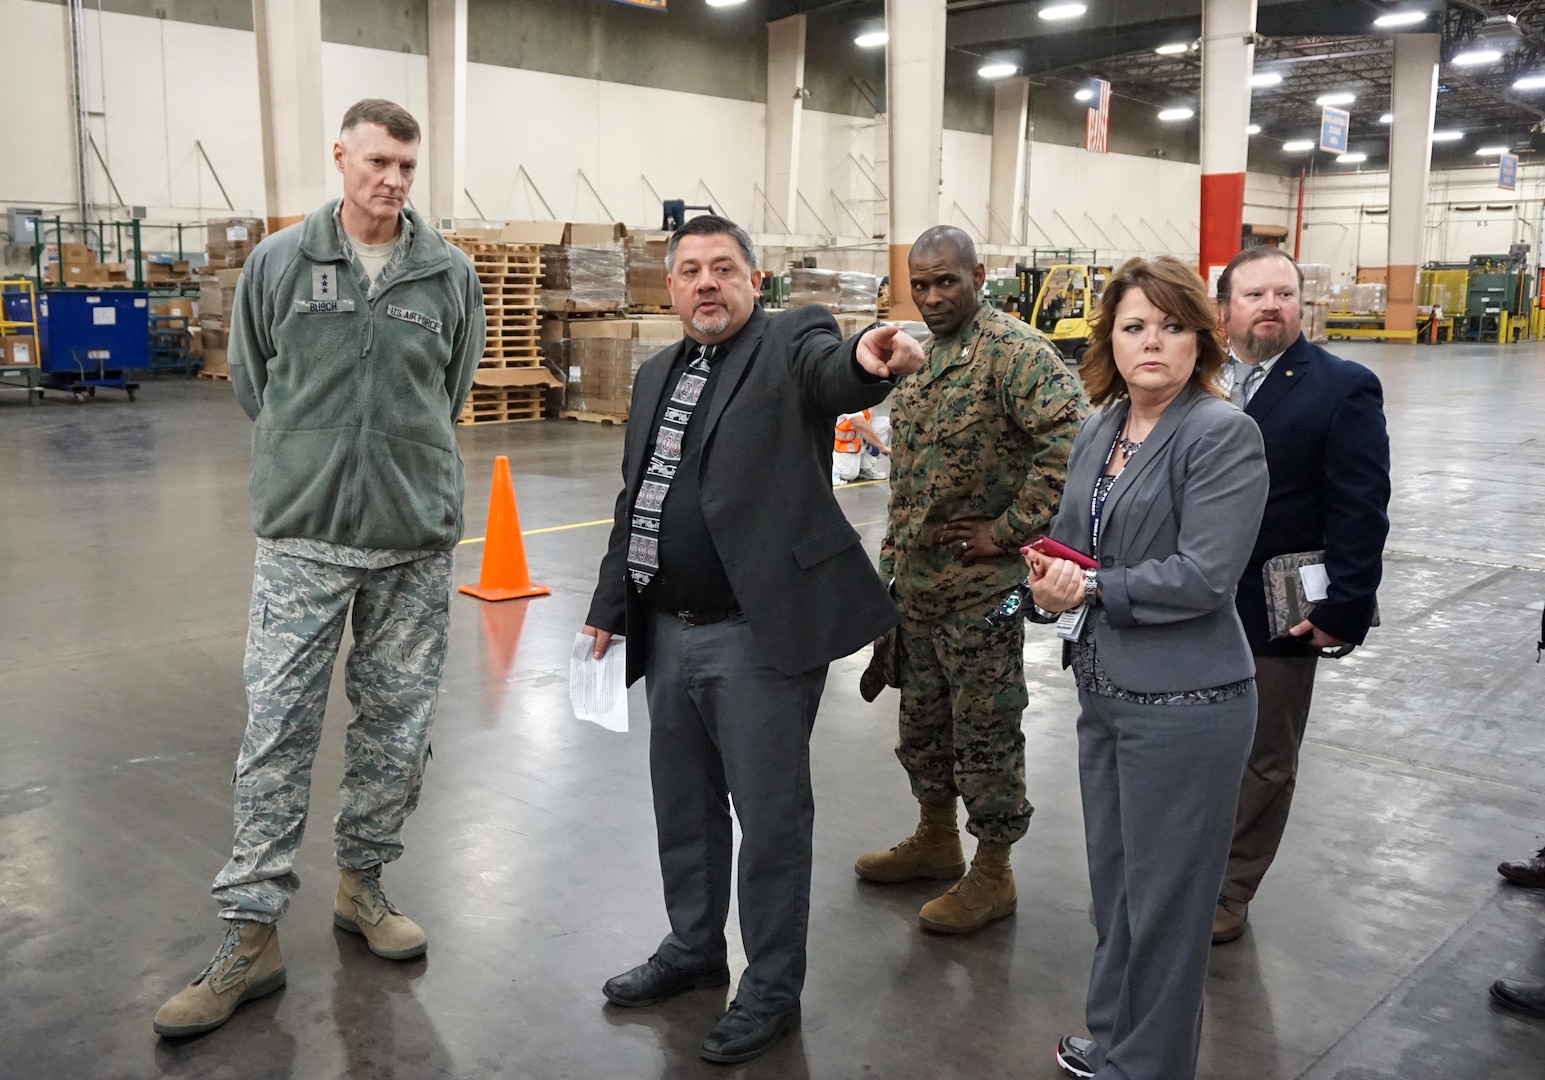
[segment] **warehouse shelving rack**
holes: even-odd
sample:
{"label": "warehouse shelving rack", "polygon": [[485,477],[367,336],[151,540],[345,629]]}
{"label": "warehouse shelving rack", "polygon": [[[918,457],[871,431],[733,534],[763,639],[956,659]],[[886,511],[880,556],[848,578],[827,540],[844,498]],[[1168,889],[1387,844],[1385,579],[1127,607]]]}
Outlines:
{"label": "warehouse shelving rack", "polygon": [[[19,390],[25,393],[28,405],[35,405],[41,396],[40,377],[41,373],[40,350],[41,339],[37,319],[36,289],[32,280],[27,278],[0,279],[0,337],[23,333],[30,334],[32,342],[32,362],[30,366],[12,365],[0,365],[0,390],[8,391]],[[6,296],[18,294],[26,297],[25,309],[28,319],[10,319],[7,314]],[[23,384],[19,386],[9,385],[13,379]]]}

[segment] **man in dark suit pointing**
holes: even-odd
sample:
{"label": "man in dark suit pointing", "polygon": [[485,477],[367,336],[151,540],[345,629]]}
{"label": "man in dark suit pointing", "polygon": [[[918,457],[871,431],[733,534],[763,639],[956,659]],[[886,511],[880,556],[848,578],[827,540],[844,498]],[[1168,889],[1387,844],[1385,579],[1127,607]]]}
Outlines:
{"label": "man in dark suit pointing", "polygon": [[771,317],[756,303],[761,277],[750,236],[726,219],[703,215],[678,228],[667,247],[668,285],[687,336],[643,364],[635,379],[614,527],[584,632],[596,638],[595,656],[604,654],[613,635],[628,637],[627,681],[645,677],[651,724],[650,765],[669,932],[649,961],[606,982],[603,993],[617,1006],[651,1005],[685,991],[728,984],[725,942],[733,848],[730,797],[742,831],[738,878],[742,939],[748,963],[731,1006],[702,1042],[702,1057],[736,1063],[764,1054],[797,1016],[805,972],[814,808],[809,765],[809,739],[830,661],[859,650],[899,621],[899,614],[830,489],[830,448],[837,415],[874,406],[924,361],[920,346],[895,327],[877,327],[844,344],[829,313],[809,306]]}
{"label": "man in dark suit pointing", "polygon": [[[1256,736],[1244,776],[1228,867],[1215,917],[1214,943],[1234,940],[1245,932],[1249,904],[1276,855],[1288,818],[1310,706],[1317,660],[1322,651],[1362,644],[1372,622],[1389,524],[1390,457],[1380,381],[1366,367],[1337,357],[1307,340],[1301,332],[1302,271],[1288,254],[1272,247],[1244,250],[1232,260],[1219,279],[1218,300],[1233,357],[1225,371],[1236,403],[1259,424],[1265,445],[1271,486],[1256,546],[1236,593],[1236,604],[1256,658],[1259,707]],[[1324,550],[1329,592],[1287,638],[1269,639],[1262,567],[1273,556]]]}

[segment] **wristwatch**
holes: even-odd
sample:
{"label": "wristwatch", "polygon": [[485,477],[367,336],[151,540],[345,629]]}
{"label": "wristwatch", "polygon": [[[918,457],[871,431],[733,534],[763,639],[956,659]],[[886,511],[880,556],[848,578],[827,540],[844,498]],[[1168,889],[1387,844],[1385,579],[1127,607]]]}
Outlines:
{"label": "wristwatch", "polygon": [[1099,587],[1097,570],[1091,568],[1084,571],[1084,597],[1085,603],[1091,606],[1097,602]]}

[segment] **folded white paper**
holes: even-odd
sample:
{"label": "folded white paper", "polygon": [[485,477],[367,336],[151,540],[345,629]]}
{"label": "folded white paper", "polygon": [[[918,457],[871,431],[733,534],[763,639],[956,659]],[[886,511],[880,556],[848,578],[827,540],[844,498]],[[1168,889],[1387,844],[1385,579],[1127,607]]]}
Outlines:
{"label": "folded white paper", "polygon": [[625,639],[614,636],[604,657],[597,661],[593,656],[595,638],[582,634],[576,634],[572,655],[570,687],[572,705],[576,718],[595,723],[611,731],[624,732],[628,731],[628,708],[625,675],[626,670]]}
{"label": "folded white paper", "polygon": [[1306,599],[1312,603],[1324,602],[1328,596],[1329,578],[1324,564],[1316,563],[1311,563],[1298,568]]}

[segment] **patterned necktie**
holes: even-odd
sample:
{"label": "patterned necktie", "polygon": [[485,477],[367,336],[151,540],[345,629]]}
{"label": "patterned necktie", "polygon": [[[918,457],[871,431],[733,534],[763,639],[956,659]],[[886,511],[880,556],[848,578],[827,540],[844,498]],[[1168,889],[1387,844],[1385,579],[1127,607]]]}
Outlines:
{"label": "patterned necktie", "polygon": [[1234,357],[1229,362],[1233,377],[1233,384],[1231,392],[1231,399],[1240,409],[1244,409],[1266,373],[1261,364],[1248,365]]}
{"label": "patterned necktie", "polygon": [[716,347],[700,344],[679,379],[662,415],[644,477],[633,506],[627,563],[630,577],[638,589],[645,590],[659,570],[659,537],[664,503],[680,463],[685,432],[705,387]]}

